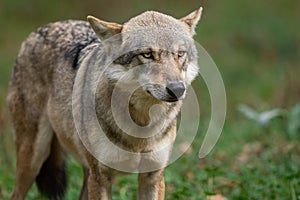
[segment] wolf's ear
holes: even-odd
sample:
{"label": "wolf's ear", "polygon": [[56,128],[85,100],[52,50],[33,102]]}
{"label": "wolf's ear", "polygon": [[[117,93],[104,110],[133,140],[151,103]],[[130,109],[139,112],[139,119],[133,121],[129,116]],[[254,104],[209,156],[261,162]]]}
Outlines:
{"label": "wolf's ear", "polygon": [[106,22],[101,20],[97,18],[92,16],[88,16],[87,19],[91,26],[94,31],[101,40],[104,40],[112,36],[120,33],[122,29],[123,26],[119,24],[110,22]]}
{"label": "wolf's ear", "polygon": [[191,13],[184,17],[179,20],[185,23],[189,26],[191,34],[193,35],[195,34],[195,30],[196,26],[199,21],[200,20],[203,8],[201,6],[200,8]]}

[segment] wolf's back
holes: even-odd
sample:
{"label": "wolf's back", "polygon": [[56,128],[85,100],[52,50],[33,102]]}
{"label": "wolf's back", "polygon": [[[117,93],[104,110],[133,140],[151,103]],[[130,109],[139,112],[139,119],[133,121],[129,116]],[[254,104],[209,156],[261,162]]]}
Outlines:
{"label": "wolf's back", "polygon": [[27,65],[31,63],[33,68],[34,67],[38,68],[43,67],[54,67],[60,62],[62,62],[62,59],[69,60],[73,65],[74,68],[81,50],[88,45],[98,40],[95,34],[92,30],[87,22],[83,21],[67,20],[48,24],[39,28],[34,32],[31,33],[27,39],[23,43],[17,59],[17,64],[26,63]]}
{"label": "wolf's back", "polygon": [[28,37],[22,44],[16,60],[9,86],[10,93],[8,97],[8,102],[11,98],[9,97],[16,93],[27,100],[25,107],[30,107],[29,113],[35,110],[37,113],[42,110],[44,105],[38,106],[37,103],[42,101],[41,96],[46,100],[50,92],[49,88],[53,88],[55,73],[64,73],[63,77],[68,77],[68,73],[76,73],[78,60],[83,53],[86,46],[95,42],[99,42],[99,40],[87,22],[84,21],[68,20],[66,21],[56,22],[48,24],[39,28],[35,31],[31,33]]}

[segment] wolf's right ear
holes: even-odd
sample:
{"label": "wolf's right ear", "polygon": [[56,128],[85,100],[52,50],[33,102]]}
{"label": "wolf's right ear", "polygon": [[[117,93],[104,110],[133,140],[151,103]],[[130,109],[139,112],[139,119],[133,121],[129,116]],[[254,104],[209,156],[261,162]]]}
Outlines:
{"label": "wolf's right ear", "polygon": [[188,25],[189,28],[192,35],[195,35],[195,30],[196,26],[200,19],[202,14],[203,8],[201,7],[199,8],[193,12],[182,18],[179,20],[181,21]]}
{"label": "wolf's right ear", "polygon": [[104,40],[114,35],[119,34],[122,30],[123,26],[119,24],[116,23],[103,21],[97,18],[92,16],[88,16],[87,19],[91,26],[94,31],[101,40]]}

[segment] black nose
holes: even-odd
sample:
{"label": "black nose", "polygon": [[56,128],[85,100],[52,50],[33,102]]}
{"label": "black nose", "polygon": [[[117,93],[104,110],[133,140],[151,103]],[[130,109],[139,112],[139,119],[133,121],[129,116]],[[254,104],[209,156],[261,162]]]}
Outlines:
{"label": "black nose", "polygon": [[185,87],[183,83],[184,82],[172,82],[168,84],[167,85],[166,89],[169,95],[174,98],[178,99],[183,95],[185,91]]}

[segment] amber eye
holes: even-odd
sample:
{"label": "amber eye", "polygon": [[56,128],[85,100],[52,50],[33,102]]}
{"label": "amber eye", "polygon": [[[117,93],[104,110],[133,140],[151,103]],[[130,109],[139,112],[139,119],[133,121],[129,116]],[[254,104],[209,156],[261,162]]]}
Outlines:
{"label": "amber eye", "polygon": [[152,52],[147,52],[142,54],[143,57],[148,59],[152,58]]}
{"label": "amber eye", "polygon": [[178,51],[177,55],[179,56],[177,57],[182,57],[187,53],[184,51]]}

